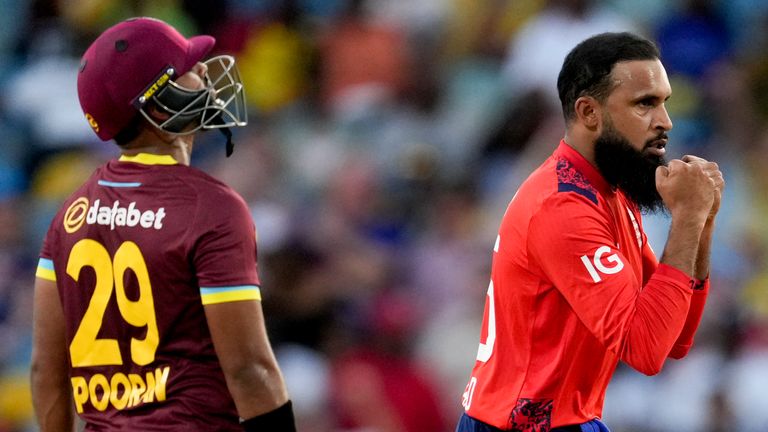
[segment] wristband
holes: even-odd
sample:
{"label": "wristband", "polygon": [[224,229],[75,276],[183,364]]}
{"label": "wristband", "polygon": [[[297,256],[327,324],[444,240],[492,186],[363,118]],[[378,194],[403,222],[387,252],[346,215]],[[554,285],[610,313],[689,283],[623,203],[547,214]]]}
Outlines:
{"label": "wristband", "polygon": [[700,291],[704,289],[708,280],[708,276],[704,279],[694,279],[694,283],[692,287],[693,291]]}
{"label": "wristband", "polygon": [[290,400],[278,408],[269,412],[241,421],[241,426],[245,432],[296,432],[295,422],[292,407],[292,403]]}

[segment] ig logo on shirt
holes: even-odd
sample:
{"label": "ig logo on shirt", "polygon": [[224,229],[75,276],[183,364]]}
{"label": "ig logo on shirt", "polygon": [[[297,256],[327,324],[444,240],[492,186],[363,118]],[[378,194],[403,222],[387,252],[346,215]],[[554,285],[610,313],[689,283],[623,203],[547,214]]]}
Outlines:
{"label": "ig logo on shirt", "polygon": [[608,275],[617,273],[623,269],[624,264],[615,252],[604,259],[612,265],[606,266],[603,262],[603,256],[607,253],[611,252],[611,248],[608,246],[602,246],[595,250],[593,259],[591,261],[587,255],[581,256],[581,260],[595,283],[599,283],[602,279],[600,273]]}

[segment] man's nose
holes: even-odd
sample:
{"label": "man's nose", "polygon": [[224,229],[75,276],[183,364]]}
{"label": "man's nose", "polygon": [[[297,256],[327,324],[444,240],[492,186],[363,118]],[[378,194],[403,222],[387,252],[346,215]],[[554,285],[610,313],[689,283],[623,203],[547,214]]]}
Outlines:
{"label": "man's nose", "polygon": [[659,107],[659,111],[655,119],[654,129],[660,129],[664,131],[668,131],[673,128],[673,124],[664,104]]}
{"label": "man's nose", "polygon": [[207,73],[208,69],[207,65],[201,62],[198,62],[193,66],[192,71],[198,75],[202,78],[204,78]]}

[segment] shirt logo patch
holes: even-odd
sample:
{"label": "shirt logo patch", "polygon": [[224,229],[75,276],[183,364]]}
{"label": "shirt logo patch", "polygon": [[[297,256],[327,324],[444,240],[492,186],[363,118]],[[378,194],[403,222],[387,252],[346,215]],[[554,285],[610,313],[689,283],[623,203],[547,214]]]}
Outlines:
{"label": "shirt logo patch", "polygon": [[64,215],[63,224],[65,231],[70,234],[76,232],[84,223],[88,209],[89,201],[86,197],[80,197],[73,202],[67,209]]}
{"label": "shirt logo patch", "polygon": [[[602,279],[600,275],[601,273],[607,275],[618,273],[624,268],[624,264],[616,252],[606,257],[603,262],[603,256],[611,251],[610,246],[601,246],[595,250],[592,260],[586,255],[581,256],[581,260],[595,283],[599,283]],[[608,263],[607,266],[604,261]]]}
{"label": "shirt logo patch", "polygon": [[90,208],[88,208],[85,220],[90,225],[96,224],[97,225],[107,226],[112,230],[121,227],[138,227],[159,230],[163,228],[163,220],[166,214],[163,206],[155,211],[149,210],[142,211],[136,208],[136,202],[131,202],[126,206],[122,206],[119,201],[115,201],[112,206],[106,205],[101,205],[100,199],[96,199]]}

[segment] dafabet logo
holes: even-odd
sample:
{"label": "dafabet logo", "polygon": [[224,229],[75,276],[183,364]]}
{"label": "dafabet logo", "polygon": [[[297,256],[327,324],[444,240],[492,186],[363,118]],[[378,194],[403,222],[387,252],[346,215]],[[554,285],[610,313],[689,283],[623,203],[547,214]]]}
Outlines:
{"label": "dafabet logo", "polygon": [[142,211],[136,208],[136,202],[131,202],[126,206],[122,206],[120,201],[116,201],[110,206],[101,204],[101,200],[97,199],[91,205],[88,199],[84,197],[80,197],[73,202],[65,212],[63,223],[65,231],[70,234],[76,232],[83,224],[108,226],[112,230],[121,227],[131,227],[152,228],[158,230],[163,228],[163,220],[166,216],[165,209],[161,207],[155,211],[151,210]]}
{"label": "dafabet logo", "polygon": [[89,204],[89,200],[84,197],[80,197],[73,202],[65,212],[63,223],[65,231],[70,234],[76,232],[82,225],[85,221],[86,216]]}

